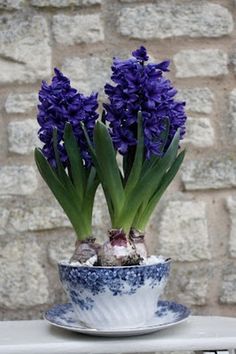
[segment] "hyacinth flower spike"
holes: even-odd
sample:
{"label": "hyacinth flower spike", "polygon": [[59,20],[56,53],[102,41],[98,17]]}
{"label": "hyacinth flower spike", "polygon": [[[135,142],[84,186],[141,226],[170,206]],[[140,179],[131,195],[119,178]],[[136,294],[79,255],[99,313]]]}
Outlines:
{"label": "hyacinth flower spike", "polygon": [[[184,157],[184,150],[178,154],[179,142],[185,132],[185,126],[186,116],[184,110],[184,103],[173,99],[177,91],[171,86],[171,82],[164,77],[163,73],[168,71],[169,62],[165,61],[158,64],[149,63],[145,66],[148,56],[145,48],[141,47],[132,53],[133,57],[127,60],[114,59],[112,69],[113,73],[111,78],[116,85],[105,84],[105,91],[108,96],[110,103],[104,104],[105,112],[103,116],[103,122],[96,122],[94,132],[94,146],[86,134],[92,158],[105,194],[110,215],[112,227],[110,231],[110,248],[114,250],[111,246],[126,246],[126,255],[122,260],[123,264],[133,264],[140,262],[140,257],[145,257],[146,253],[144,242],[145,229],[156,205],[179,169]],[[123,169],[119,169],[116,159],[116,152],[121,153],[123,160]],[[109,263],[107,255],[109,248],[107,244],[104,250],[102,263]],[[132,253],[135,248],[136,254]]]}
{"label": "hyacinth flower spike", "polygon": [[96,171],[91,162],[91,157],[88,151],[85,137],[81,125],[82,121],[89,135],[92,139],[95,122],[98,117],[96,110],[98,106],[97,99],[97,94],[86,97],[78,92],[70,86],[70,81],[57,69],[55,69],[55,74],[50,85],[43,81],[39,96],[40,105],[38,107],[39,138],[44,144],[43,149],[35,148],[35,159],[39,172],[51,190],[68,217],[77,235],[76,249],[72,259],[84,262],[97,253],[99,247],[92,235],[92,212],[95,193],[99,183]]}

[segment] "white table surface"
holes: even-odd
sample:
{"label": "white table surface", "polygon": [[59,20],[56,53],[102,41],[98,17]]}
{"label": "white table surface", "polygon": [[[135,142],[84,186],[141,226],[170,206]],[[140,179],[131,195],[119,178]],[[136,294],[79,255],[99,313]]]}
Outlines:
{"label": "white table surface", "polygon": [[187,321],[171,328],[150,334],[140,336],[113,338],[95,337],[72,332],[51,326],[45,320],[19,321],[4,321],[0,322],[0,354],[85,354],[128,353],[162,351],[187,350],[209,350],[232,349],[236,348],[236,318],[208,316],[191,316]]}

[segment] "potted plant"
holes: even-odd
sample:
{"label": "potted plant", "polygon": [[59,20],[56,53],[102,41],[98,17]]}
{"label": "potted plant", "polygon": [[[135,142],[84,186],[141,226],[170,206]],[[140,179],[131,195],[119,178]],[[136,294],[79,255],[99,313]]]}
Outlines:
{"label": "potted plant", "polygon": [[[104,88],[110,102],[105,103],[101,120],[98,119],[98,109],[97,94],[93,93],[87,97],[72,88],[69,80],[57,69],[50,85],[44,82],[39,92],[38,121],[40,126],[39,137],[44,144],[43,149],[35,149],[35,159],[39,172],[66,213],[75,231],[77,238],[75,251],[70,260],[59,262],[60,278],[75,312],[80,320],[90,327],[97,328],[127,328],[144,324],[156,310],[157,302],[169,275],[170,259],[154,256],[149,256],[145,244],[145,228],[156,205],[181,166],[185,152],[178,153],[180,139],[184,136],[186,116],[184,110],[184,102],[176,101],[174,97],[177,91],[173,88],[171,82],[164,77],[164,73],[168,70],[169,60],[156,64],[148,62],[148,56],[145,48],[141,47],[132,53],[132,57],[126,60],[114,59],[111,78],[115,85],[106,84]],[[96,239],[96,230],[92,230],[92,211],[96,190],[99,184],[102,186],[110,215],[111,227],[107,235],[107,241],[101,245]],[[117,161],[118,154],[122,162],[121,166]]]}

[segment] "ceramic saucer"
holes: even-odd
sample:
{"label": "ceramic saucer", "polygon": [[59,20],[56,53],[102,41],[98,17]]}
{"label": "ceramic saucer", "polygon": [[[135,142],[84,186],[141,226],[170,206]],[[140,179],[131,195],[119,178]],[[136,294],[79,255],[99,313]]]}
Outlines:
{"label": "ceramic saucer", "polygon": [[159,301],[158,303],[157,310],[152,319],[146,324],[141,327],[130,328],[122,329],[99,329],[86,327],[86,325],[76,319],[74,314],[73,309],[71,304],[60,304],[56,305],[47,311],[44,316],[47,321],[51,324],[58,327],[77,332],[90,335],[101,336],[128,336],[139,335],[154,332],[169,327],[176,325],[182,322],[187,319],[190,315],[190,310],[185,306],[174,302],[166,301]]}

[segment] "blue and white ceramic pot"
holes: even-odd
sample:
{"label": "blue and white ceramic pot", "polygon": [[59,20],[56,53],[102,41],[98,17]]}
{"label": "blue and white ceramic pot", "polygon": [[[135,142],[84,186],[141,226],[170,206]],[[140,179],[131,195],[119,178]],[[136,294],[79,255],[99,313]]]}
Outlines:
{"label": "blue and white ceramic pot", "polygon": [[67,294],[77,316],[79,320],[84,322],[88,327],[100,329],[106,328],[115,329],[138,327],[144,325],[148,320],[152,318],[157,309],[157,303],[160,295],[167,281],[170,269],[170,259],[160,263],[148,265],[113,267],[101,267],[77,266],[59,262],[59,271],[60,277],[63,287]]}

